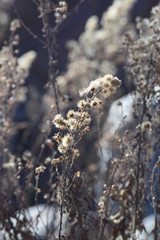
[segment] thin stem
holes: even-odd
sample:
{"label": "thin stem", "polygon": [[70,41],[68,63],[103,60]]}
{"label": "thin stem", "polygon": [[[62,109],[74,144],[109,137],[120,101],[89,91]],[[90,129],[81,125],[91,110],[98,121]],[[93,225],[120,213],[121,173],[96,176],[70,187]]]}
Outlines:
{"label": "thin stem", "polygon": [[36,34],[32,32],[30,28],[26,26],[26,25],[23,21],[17,10],[15,3],[13,3],[14,9],[15,12],[21,24],[28,33],[35,39],[36,39],[45,46],[46,46],[46,42],[39,38]]}
{"label": "thin stem", "polygon": [[[65,164],[65,169],[63,173],[63,177],[62,188],[61,198],[60,211],[60,216],[59,231],[59,240],[61,240],[62,227],[63,221],[63,216],[64,202],[67,186],[67,179],[69,167],[69,161],[70,163],[69,158],[66,166]],[[67,159],[66,160],[67,162]]]}

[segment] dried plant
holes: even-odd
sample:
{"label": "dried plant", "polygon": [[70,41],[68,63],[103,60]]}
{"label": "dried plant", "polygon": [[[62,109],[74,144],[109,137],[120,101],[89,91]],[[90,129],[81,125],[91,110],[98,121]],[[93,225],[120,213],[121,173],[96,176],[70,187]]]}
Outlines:
{"label": "dried plant", "polygon": [[[155,223],[152,236],[154,240],[160,239],[159,225],[160,169],[160,80],[159,76],[160,64],[160,4],[153,8],[149,19],[136,18],[136,27],[129,22],[130,16],[129,12],[135,1],[117,0],[103,13],[99,28],[97,17],[93,16],[87,21],[84,31],[77,41],[71,41],[67,43],[70,49],[66,72],[59,75],[56,70],[56,33],[60,25],[69,15],[67,1],[58,2],[41,0],[33,0],[39,13],[39,17],[42,22],[42,38],[34,34],[23,22],[21,18],[13,20],[10,25],[10,38],[0,51],[0,175],[0,198],[1,202],[0,219],[0,239],[50,239],[103,240],[107,239],[114,240],[129,240],[150,239],[149,232],[144,223],[146,205],[152,205]],[[22,24],[31,35],[41,42],[48,55],[48,81],[46,93],[41,98],[41,112],[37,115],[36,91],[31,87],[27,87],[26,82],[32,64],[36,57],[36,53],[32,50],[20,57],[19,52],[19,36],[17,32]],[[18,111],[18,106],[23,103],[25,107],[27,116],[30,121],[16,122],[15,117]],[[21,145],[15,147],[18,151],[13,151],[14,138],[19,131],[23,131]],[[124,80],[129,86],[134,85],[134,91],[122,98],[125,93],[122,89]],[[25,148],[28,139],[33,128],[37,129],[37,136],[30,142],[29,147]],[[118,69],[122,69],[122,65],[125,72],[125,79],[119,80]],[[30,207],[30,199],[34,199],[36,211],[35,216],[32,216],[33,207]],[[125,104],[130,102],[130,109],[125,110]],[[39,226],[45,230],[40,232]],[[42,199],[45,204],[40,206]]]}

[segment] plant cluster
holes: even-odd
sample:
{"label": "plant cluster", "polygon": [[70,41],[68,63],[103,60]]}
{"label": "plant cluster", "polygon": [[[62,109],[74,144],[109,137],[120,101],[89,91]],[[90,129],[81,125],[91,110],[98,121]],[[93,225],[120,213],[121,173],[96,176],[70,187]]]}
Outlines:
{"label": "plant cluster", "polygon": [[[42,105],[41,113],[42,117],[40,123],[34,108],[34,98],[28,99],[35,94],[30,92],[32,88],[26,87],[25,81],[29,74],[32,63],[35,59],[36,54],[33,50],[20,57],[18,49],[19,41],[18,29],[24,24],[21,19],[12,21],[10,25],[10,38],[0,51],[0,176],[0,198],[1,202],[0,219],[1,238],[17,240],[22,239],[35,239],[102,240],[106,239],[115,240],[132,240],[147,239],[152,239],[156,240],[160,238],[159,228],[160,190],[160,76],[160,8],[159,4],[152,9],[150,19],[137,18],[136,29],[129,21],[129,12],[135,1],[119,0],[114,0],[112,5],[104,12],[99,28],[97,17],[93,16],[88,20],[84,31],[78,40],[69,42],[70,49],[67,70],[64,74],[59,75],[56,71],[56,33],[59,26],[69,15],[67,1],[61,1],[54,3],[53,1],[33,0],[39,12],[39,17],[42,22],[42,39],[36,36],[37,40],[42,43],[48,54],[48,88],[41,101]],[[21,146],[20,151],[12,151],[13,139],[18,132],[24,130],[24,135],[22,145],[25,146],[26,140],[29,135],[27,122],[17,122],[13,119],[17,113],[18,106],[23,103],[28,109],[28,117],[38,124],[38,135],[29,149]],[[134,90],[130,93],[132,114],[128,122],[124,113],[123,102],[121,96],[126,93],[121,89],[124,81],[115,76],[123,66],[125,73],[125,83],[134,86]],[[118,129],[108,127],[113,116],[108,116],[110,105],[115,99],[119,99],[116,107],[121,109],[122,117]],[[149,233],[143,222],[147,205],[151,205],[154,213],[155,225],[153,232]],[[31,198],[33,198],[38,214],[32,218],[29,209]],[[43,234],[38,233],[37,227],[40,220],[45,230]],[[110,150],[112,157],[104,155],[106,146]],[[42,198],[45,205],[43,211],[39,203]],[[35,34],[26,28],[34,38]],[[44,211],[48,217],[43,217]],[[116,124],[113,120],[112,125]]]}

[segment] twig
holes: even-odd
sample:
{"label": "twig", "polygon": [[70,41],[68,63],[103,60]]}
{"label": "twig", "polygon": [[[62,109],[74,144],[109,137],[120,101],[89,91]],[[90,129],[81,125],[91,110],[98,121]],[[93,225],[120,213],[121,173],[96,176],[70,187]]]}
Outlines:
{"label": "twig", "polygon": [[27,24],[24,23],[17,10],[15,3],[13,3],[14,10],[21,24],[28,33],[35,39],[36,39],[41,43],[46,46],[46,42],[39,38],[36,34],[32,32],[30,28],[25,25]]}

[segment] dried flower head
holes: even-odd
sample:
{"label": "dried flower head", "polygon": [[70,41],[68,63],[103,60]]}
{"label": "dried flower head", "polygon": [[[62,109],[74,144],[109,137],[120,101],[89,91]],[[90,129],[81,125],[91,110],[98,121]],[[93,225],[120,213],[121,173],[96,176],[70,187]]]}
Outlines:
{"label": "dried flower head", "polygon": [[81,110],[85,110],[85,109],[88,103],[84,100],[80,100],[77,105],[79,109],[80,108]]}
{"label": "dried flower head", "polygon": [[46,167],[42,165],[40,166],[35,169],[35,173],[37,174],[44,173],[44,172],[46,168]]}
{"label": "dried flower head", "polygon": [[95,108],[97,108],[101,106],[102,105],[102,101],[96,97],[90,101],[89,102],[90,107]]}
{"label": "dried flower head", "polygon": [[60,153],[67,153],[69,151],[73,144],[73,138],[71,134],[66,134],[62,139],[61,144],[59,144],[58,149]]}
{"label": "dried flower head", "polygon": [[53,122],[53,123],[55,126],[56,127],[63,130],[67,128],[67,121],[63,118],[61,114],[57,114],[54,119]]}
{"label": "dried flower head", "polygon": [[105,99],[106,98],[110,96],[120,87],[121,83],[121,81],[116,77],[114,77],[110,74],[108,74],[103,77],[98,78],[95,80],[90,82],[89,86],[86,88],[80,91],[80,96],[87,96],[89,94],[93,94],[91,95],[98,94],[102,93],[102,95]]}

